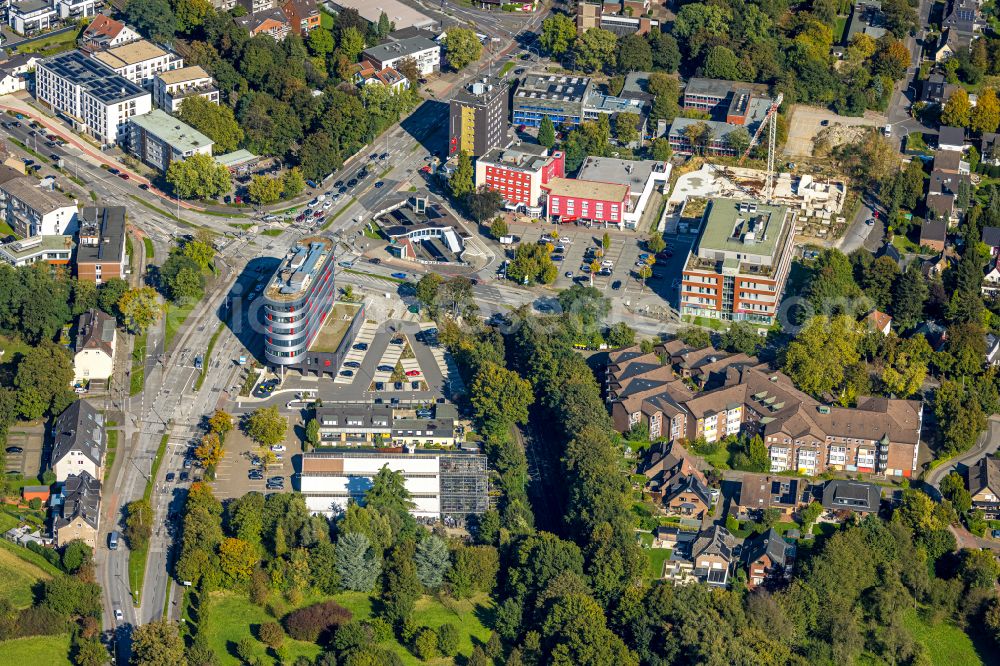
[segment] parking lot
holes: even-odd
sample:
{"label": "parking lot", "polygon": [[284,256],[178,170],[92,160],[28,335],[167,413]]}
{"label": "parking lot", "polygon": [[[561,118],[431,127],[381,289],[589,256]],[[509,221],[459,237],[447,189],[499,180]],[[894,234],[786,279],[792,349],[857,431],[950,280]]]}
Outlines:
{"label": "parking lot", "polygon": [[16,430],[12,430],[8,433],[6,448],[16,447],[21,449],[21,452],[9,452],[5,454],[7,472],[17,472],[26,477],[35,477],[42,471],[43,435],[42,425],[34,428],[30,427],[20,427]]}
{"label": "parking lot", "polygon": [[[644,288],[636,264],[640,255],[646,253],[645,244],[646,236],[628,232],[609,231],[610,245],[600,260],[613,262],[612,274],[608,276],[594,275],[593,286],[611,296],[623,295],[634,296],[653,293],[670,298],[675,306],[676,298],[669,295],[677,289],[670,290],[671,281],[679,278],[688,251],[694,239],[689,235],[669,235],[665,237],[669,250],[673,253],[671,257],[653,264],[653,277],[648,279]],[[565,249],[561,252],[554,252],[553,257],[559,268],[559,274],[554,286],[558,289],[565,289],[575,282],[589,286],[591,282],[589,268],[590,260],[584,260],[587,249],[600,247],[605,230],[600,228],[589,228],[564,225],[557,227],[550,225],[533,225],[519,228],[523,233],[519,233],[521,243],[537,243],[542,236],[556,230],[560,236],[552,243],[558,247],[561,243]]]}
{"label": "parking lot", "polygon": [[[289,426],[284,443],[286,451],[278,454],[282,459],[268,467],[263,475],[263,479],[253,480],[248,478],[252,458],[257,449],[256,445],[238,430],[233,430],[227,435],[224,458],[217,468],[215,480],[212,484],[215,495],[221,500],[239,497],[251,491],[263,493],[289,491],[293,489],[292,479],[297,470],[295,464],[301,452],[301,443],[296,433],[302,430],[301,420],[297,415],[289,418]],[[268,478],[279,476],[284,477],[284,488],[280,490],[268,490],[266,486]]]}

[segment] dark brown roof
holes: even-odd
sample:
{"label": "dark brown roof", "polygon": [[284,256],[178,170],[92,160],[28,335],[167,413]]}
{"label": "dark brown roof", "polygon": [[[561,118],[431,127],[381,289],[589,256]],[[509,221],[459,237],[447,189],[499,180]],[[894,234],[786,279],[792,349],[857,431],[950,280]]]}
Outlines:
{"label": "dark brown roof", "polygon": [[947,225],[946,221],[925,221],[921,228],[920,239],[922,244],[926,240],[944,242],[946,237]]}

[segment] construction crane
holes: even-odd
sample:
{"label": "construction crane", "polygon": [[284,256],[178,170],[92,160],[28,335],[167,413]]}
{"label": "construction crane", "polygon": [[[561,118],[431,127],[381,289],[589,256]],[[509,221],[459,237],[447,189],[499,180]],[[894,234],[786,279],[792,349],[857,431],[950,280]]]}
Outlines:
{"label": "construction crane", "polygon": [[765,127],[769,128],[768,152],[766,177],[763,192],[763,199],[769,203],[772,198],[772,192],[774,173],[774,165],[776,141],[777,111],[783,101],[783,93],[779,93],[770,106],[764,119],[758,127],[747,148],[738,162],[738,166],[742,165],[751,151],[759,141]]}

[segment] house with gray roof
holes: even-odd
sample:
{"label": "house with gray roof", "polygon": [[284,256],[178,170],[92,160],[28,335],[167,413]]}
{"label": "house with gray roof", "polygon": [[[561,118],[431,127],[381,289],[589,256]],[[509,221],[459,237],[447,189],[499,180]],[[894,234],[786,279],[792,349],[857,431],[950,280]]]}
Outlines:
{"label": "house with gray roof", "polygon": [[79,316],[77,323],[77,334],[74,352],[74,382],[81,382],[97,380],[106,380],[112,375],[116,344],[116,320],[99,309],[90,309]]}
{"label": "house with gray roof", "polygon": [[795,546],[784,539],[775,529],[771,528],[768,532],[751,538],[744,542],[742,552],[742,557],[748,568],[748,586],[752,589],[762,585],[773,586],[787,582],[791,577],[795,556]]}
{"label": "house with gray roof", "polygon": [[880,488],[876,485],[845,479],[835,479],[827,482],[822,492],[822,505],[824,509],[834,512],[849,511],[863,516],[872,513],[878,513],[881,496]]}
{"label": "house with gray roof", "polygon": [[66,478],[54,511],[53,532],[58,547],[63,547],[71,541],[80,540],[96,550],[97,535],[99,531],[101,492],[101,482],[85,471]]}
{"label": "house with gray roof", "polygon": [[967,470],[967,486],[972,499],[972,509],[983,511],[984,517],[988,520],[994,520],[1000,518],[1000,459],[992,456],[986,456],[978,461]]}
{"label": "house with gray roof", "polygon": [[106,452],[106,435],[103,415],[85,401],[79,400],[72,404],[57,418],[53,427],[54,441],[50,460],[57,482],[64,482],[71,476],[85,472],[98,481],[103,479],[104,472],[103,468]]}

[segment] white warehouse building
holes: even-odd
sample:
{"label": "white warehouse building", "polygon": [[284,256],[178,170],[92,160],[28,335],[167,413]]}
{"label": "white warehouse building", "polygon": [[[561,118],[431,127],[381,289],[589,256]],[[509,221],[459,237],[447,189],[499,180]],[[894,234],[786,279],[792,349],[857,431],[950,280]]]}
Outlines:
{"label": "white warehouse building", "polygon": [[445,516],[460,516],[483,513],[488,507],[488,489],[486,455],[466,451],[450,452],[417,449],[405,454],[398,449],[374,449],[365,451],[331,450],[302,454],[301,488],[310,512],[334,516],[345,510],[351,501],[363,504],[365,494],[372,484],[373,477],[384,467],[402,473],[414,507],[411,512],[415,517],[435,519]]}

